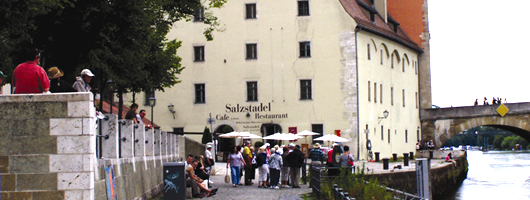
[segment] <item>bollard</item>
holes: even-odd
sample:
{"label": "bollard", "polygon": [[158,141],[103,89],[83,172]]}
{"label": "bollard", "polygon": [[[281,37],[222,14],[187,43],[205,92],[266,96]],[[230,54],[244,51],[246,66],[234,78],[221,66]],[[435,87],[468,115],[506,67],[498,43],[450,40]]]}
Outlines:
{"label": "bollard", "polygon": [[397,155],[397,153],[393,153],[392,156],[393,154],[393,160],[394,162],[398,160]]}
{"label": "bollard", "polygon": [[375,162],[379,162],[379,158],[380,152],[375,152]]}
{"label": "bollard", "polygon": [[389,160],[391,159],[387,158],[383,158],[382,161],[383,159],[383,168],[384,170],[388,170],[389,168]]}
{"label": "bollard", "polygon": [[404,161],[404,166],[409,166],[409,154],[407,153],[403,153],[404,158],[403,163]]}
{"label": "bollard", "polygon": [[429,153],[429,159],[433,159],[433,152],[435,151],[430,150]]}
{"label": "bollard", "polygon": [[410,160],[414,160],[414,152],[409,152],[409,158]]}

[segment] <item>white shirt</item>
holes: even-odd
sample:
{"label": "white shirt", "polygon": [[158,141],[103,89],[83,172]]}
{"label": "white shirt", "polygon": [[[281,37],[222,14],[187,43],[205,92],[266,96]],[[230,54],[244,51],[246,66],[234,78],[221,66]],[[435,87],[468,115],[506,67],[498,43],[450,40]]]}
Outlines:
{"label": "white shirt", "polygon": [[212,154],[210,150],[209,152],[208,148],[205,152],[206,158],[213,159],[213,155]]}

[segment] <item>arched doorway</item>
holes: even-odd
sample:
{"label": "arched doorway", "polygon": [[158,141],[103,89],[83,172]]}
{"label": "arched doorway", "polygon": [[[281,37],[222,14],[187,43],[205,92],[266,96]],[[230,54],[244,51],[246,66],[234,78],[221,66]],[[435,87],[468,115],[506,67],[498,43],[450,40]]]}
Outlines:
{"label": "arched doorway", "polygon": [[226,161],[228,155],[232,150],[235,144],[235,139],[231,138],[222,138],[218,136],[221,135],[225,133],[229,133],[234,131],[234,129],[229,125],[222,125],[218,127],[217,127],[214,132],[214,140],[218,141],[217,150],[217,155],[222,158],[221,161]]}
{"label": "arched doorway", "polygon": [[[264,123],[263,125],[262,123],[261,129],[262,137],[265,137],[271,135],[275,133],[281,133],[282,131],[282,129],[280,125],[272,123]],[[279,144],[279,141],[273,140],[266,140],[263,142],[268,143],[271,145],[272,148],[275,145]]]}

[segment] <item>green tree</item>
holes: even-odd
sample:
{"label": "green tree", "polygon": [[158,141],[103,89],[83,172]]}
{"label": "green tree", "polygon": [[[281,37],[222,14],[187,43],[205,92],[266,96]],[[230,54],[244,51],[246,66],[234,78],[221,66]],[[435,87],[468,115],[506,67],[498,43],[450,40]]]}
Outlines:
{"label": "green tree", "polygon": [[203,134],[201,143],[204,144],[208,144],[206,143],[212,142],[212,136],[209,128],[207,127],[205,127]]}
{"label": "green tree", "polygon": [[[0,69],[9,74],[20,61],[18,53],[30,45],[43,50],[41,64],[46,69],[55,65],[64,70],[66,81],[73,82],[75,75],[85,68],[91,69],[96,75],[96,79],[91,84],[95,88],[104,89],[103,85],[107,80],[112,79],[117,83],[118,97],[129,92],[139,92],[152,89],[163,91],[165,87],[170,87],[180,82],[176,76],[184,69],[176,53],[181,43],[175,40],[167,41],[166,35],[176,21],[193,19],[194,11],[201,8],[205,10],[204,21],[207,26],[204,33],[207,40],[213,39],[213,32],[219,24],[216,17],[210,13],[211,9],[220,8],[227,0],[152,0],[148,1],[140,0],[7,0],[0,3],[0,10],[7,14],[0,16],[0,58],[5,62],[0,62]],[[120,110],[123,102],[120,97]]]}

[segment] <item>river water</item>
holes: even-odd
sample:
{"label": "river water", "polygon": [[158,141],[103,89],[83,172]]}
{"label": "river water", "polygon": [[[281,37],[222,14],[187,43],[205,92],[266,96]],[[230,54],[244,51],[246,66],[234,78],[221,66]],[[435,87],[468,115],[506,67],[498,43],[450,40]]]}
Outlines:
{"label": "river water", "polygon": [[468,158],[469,168],[467,177],[464,181],[461,186],[455,194],[447,199],[466,200],[499,200],[503,199],[518,200],[526,200],[530,199],[530,151],[521,151],[517,152],[511,151],[492,151],[485,153],[478,151],[468,151]]}

